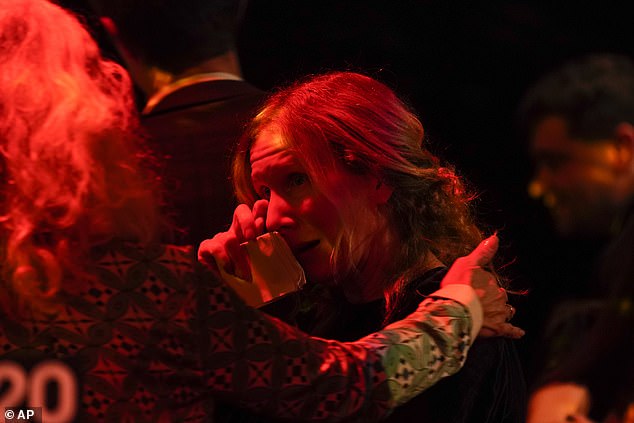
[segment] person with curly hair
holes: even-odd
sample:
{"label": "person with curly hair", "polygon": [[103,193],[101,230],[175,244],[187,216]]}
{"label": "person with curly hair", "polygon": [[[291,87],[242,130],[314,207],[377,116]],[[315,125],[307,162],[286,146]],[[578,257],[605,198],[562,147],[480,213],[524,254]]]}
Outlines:
{"label": "person with curly hair", "polygon": [[[266,232],[279,232],[306,273],[307,284],[292,300],[284,299],[290,312],[282,316],[313,335],[351,341],[378,329],[410,313],[419,301],[436,289],[449,264],[472,249],[482,238],[470,211],[471,195],[452,168],[445,166],[423,146],[424,132],[419,119],[387,86],[369,77],[354,72],[332,72],[308,78],[279,91],[268,99],[245,134],[234,160],[234,186],[241,205],[236,208],[230,229],[202,243],[199,249],[199,259],[229,278],[250,280],[252,276],[248,257],[242,245]],[[474,344],[464,369],[393,412],[392,419],[397,422],[412,418],[427,422],[481,422],[524,421],[525,390],[521,368],[511,340],[502,338],[478,339]],[[275,303],[266,308],[284,311]]]}

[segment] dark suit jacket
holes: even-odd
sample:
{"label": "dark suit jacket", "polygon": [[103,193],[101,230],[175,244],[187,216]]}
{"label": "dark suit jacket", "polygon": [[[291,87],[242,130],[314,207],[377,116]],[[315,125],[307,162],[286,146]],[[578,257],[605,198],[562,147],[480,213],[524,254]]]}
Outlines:
{"label": "dark suit jacket", "polygon": [[243,81],[225,80],[216,80],[197,83],[177,90],[164,98],[146,115],[142,116],[142,123],[149,137],[153,149],[163,163],[162,175],[166,189],[166,202],[170,205],[168,212],[178,226],[187,230],[186,234],[178,238],[178,242],[196,245],[202,240],[227,229],[231,221],[235,203],[229,176],[231,154],[238,139],[264,97],[264,92]]}

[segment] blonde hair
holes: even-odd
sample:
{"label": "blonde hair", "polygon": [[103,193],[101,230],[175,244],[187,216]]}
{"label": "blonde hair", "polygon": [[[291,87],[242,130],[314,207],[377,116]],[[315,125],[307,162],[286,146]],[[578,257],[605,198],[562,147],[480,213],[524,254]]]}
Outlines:
{"label": "blonde hair", "polygon": [[159,221],[158,204],[151,181],[139,168],[141,157],[136,133],[137,123],[129,78],[121,66],[101,57],[98,46],[75,16],[46,0],[3,0],[0,10],[0,144],[2,183],[0,219],[3,265],[4,302],[15,300],[28,308],[48,303],[65,282],[86,271],[86,256],[90,247],[117,237],[142,241],[154,238]]}

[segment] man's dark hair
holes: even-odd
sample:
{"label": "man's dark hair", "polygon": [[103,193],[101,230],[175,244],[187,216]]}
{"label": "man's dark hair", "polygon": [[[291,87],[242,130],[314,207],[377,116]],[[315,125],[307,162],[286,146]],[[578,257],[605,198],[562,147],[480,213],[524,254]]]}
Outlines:
{"label": "man's dark hair", "polygon": [[235,47],[235,35],[243,1],[237,0],[89,0],[95,12],[101,16],[110,17],[117,27],[120,40],[130,52],[148,64],[173,73],[179,73],[204,61],[227,52]]}
{"label": "man's dark hair", "polygon": [[538,81],[527,93],[519,109],[519,122],[524,134],[530,134],[541,120],[548,116],[555,115],[565,119],[571,136],[585,140],[597,139],[612,135],[615,128],[620,122],[628,122],[634,124],[634,63],[628,57],[608,54],[588,56],[568,63]]}

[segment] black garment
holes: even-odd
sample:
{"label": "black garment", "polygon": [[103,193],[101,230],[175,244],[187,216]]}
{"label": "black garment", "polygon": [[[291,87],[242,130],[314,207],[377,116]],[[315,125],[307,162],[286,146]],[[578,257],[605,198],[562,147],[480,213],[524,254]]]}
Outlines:
{"label": "black garment", "polygon": [[235,206],[235,202],[230,181],[230,158],[238,139],[264,97],[264,93],[244,81],[216,80],[197,83],[177,90],[163,98],[149,113],[142,118],[142,123],[148,134],[153,148],[165,164],[163,175],[167,193],[168,203],[172,205],[171,214],[176,225],[189,230],[181,241],[186,244],[197,245],[201,241],[227,229]]}
{"label": "black garment", "polygon": [[[520,423],[525,421],[526,409],[526,389],[520,362],[512,341],[504,338],[477,339],[469,351],[465,365],[456,375],[444,379],[397,409],[384,421],[391,422],[452,423]],[[396,306],[398,311],[389,322],[384,322],[385,301],[381,300],[363,304],[350,304],[343,296],[336,293],[327,293],[319,287],[313,287],[313,292],[304,292],[302,296],[288,296],[276,303],[264,307],[263,310],[284,320],[292,322],[312,335],[344,341],[355,340],[379,329],[387,324],[404,318],[415,310],[424,297],[438,289],[447,268],[438,268],[428,272],[410,284]],[[218,422],[248,423],[276,421],[248,414],[244,411],[220,405],[215,416]],[[310,309],[307,304],[316,305]],[[331,297],[324,299],[325,294]]]}
{"label": "black garment", "polygon": [[596,274],[596,283],[605,287],[602,312],[598,314],[596,324],[589,330],[577,332],[576,342],[570,350],[566,360],[551,379],[557,380],[570,381],[586,386],[590,390],[591,404],[590,418],[601,422],[611,413],[621,415],[629,404],[634,404],[634,359],[634,279],[634,198],[623,215],[622,223],[617,234],[604,251],[600,258]]}
{"label": "black garment", "polygon": [[[513,423],[525,421],[527,395],[522,368],[513,341],[505,338],[476,339],[469,351],[465,365],[456,375],[442,380],[409,402],[396,409],[387,421],[394,422],[418,421],[422,422],[451,423],[466,422],[481,423],[506,422]],[[407,291],[396,308],[401,311],[388,323],[404,318],[410,310],[414,310],[424,295],[429,294],[439,288],[439,284],[448,269],[441,268],[430,271],[407,287]]]}

